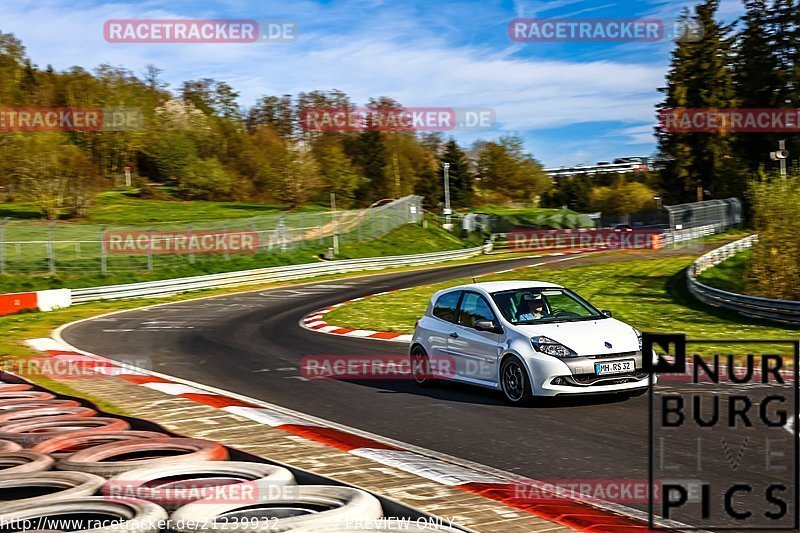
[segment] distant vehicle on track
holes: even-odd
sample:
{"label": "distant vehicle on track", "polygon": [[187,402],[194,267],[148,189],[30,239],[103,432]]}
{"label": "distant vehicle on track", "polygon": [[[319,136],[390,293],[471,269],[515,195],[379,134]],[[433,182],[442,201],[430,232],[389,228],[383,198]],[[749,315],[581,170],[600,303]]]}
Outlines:
{"label": "distant vehicle on track", "polygon": [[423,387],[439,380],[452,380],[501,390],[510,404],[526,404],[534,397],[616,393],[633,396],[644,393],[649,385],[648,375],[643,368],[641,331],[611,317],[611,311],[601,311],[567,288],[552,283],[533,281],[503,281],[478,283],[449,288],[434,294],[426,312],[417,322],[409,353],[416,383]]}

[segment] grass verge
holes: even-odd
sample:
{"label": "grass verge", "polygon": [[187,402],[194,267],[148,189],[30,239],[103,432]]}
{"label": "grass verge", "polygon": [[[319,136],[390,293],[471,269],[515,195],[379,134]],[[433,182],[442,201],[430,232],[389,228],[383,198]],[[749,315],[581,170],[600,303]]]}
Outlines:
{"label": "grass verge", "polygon": [[[195,263],[191,264],[187,261],[158,268],[159,257],[155,260],[157,268],[151,271],[147,270],[144,262],[141,270],[100,273],[98,268],[58,273],[54,275],[34,274],[10,274],[0,275],[0,293],[21,292],[58,288],[76,288],[137,282],[217,273],[320,261],[319,257],[330,245],[330,238],[324,243],[286,252],[243,255],[232,255],[227,261],[224,257],[197,255]],[[464,242],[438,227],[431,225],[426,228],[416,225],[404,225],[377,239],[361,242],[345,243],[340,246],[339,259],[423,253],[462,248],[468,245],[479,245],[479,242]]]}
{"label": "grass verge", "polygon": [[[108,191],[97,194],[87,217],[74,221],[79,224],[107,224],[114,225],[147,226],[153,224],[173,224],[207,222],[276,214],[286,211],[286,206],[254,203],[144,199],[122,191]],[[28,203],[19,203],[5,202],[0,204],[0,218],[8,217],[33,220],[41,218],[41,213],[35,205]],[[294,211],[306,212],[325,211],[325,207],[312,205],[301,207]]]}
{"label": "grass verge", "polygon": [[745,250],[732,256],[716,266],[707,269],[697,278],[700,282],[709,286],[734,293],[745,294],[744,276],[746,265],[750,255],[750,250]]}

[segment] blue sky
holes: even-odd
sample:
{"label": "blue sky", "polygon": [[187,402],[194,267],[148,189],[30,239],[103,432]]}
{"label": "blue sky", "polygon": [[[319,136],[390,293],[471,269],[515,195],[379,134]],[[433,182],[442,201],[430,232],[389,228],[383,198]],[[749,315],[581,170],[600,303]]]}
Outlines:
{"label": "blue sky", "polygon": [[[151,63],[164,70],[163,79],[175,88],[184,80],[208,77],[226,81],[241,93],[240,103],[247,107],[262,95],[337,88],[346,92],[360,106],[371,96],[389,95],[409,107],[466,107],[495,109],[497,122],[494,130],[453,134],[464,144],[513,132],[524,137],[528,150],[547,167],[591,162],[629,155],[650,155],[654,150],[654,110],[668,65],[672,43],[513,43],[507,36],[508,21],[516,17],[558,18],[565,17],[609,18],[656,17],[671,22],[692,2],[661,0],[580,0],[495,1],[365,0],[145,0],[141,1],[83,0],[16,0],[4,3],[0,16],[0,30],[21,37],[34,63],[64,69],[76,64],[90,70],[102,63],[123,66],[139,74]],[[297,22],[300,37],[292,43],[216,44],[110,44],[103,40],[103,23],[109,19],[279,19]],[[741,13],[740,0],[723,0],[719,16],[731,21]]]}

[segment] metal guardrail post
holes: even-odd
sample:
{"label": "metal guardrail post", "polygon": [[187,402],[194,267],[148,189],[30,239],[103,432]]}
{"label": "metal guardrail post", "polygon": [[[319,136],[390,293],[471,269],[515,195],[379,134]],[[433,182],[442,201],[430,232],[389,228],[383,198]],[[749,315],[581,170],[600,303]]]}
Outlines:
{"label": "metal guardrail post", "polygon": [[5,275],[6,271],[6,264],[5,249],[6,245],[5,238],[5,228],[6,224],[10,221],[10,217],[6,217],[0,224],[0,273]]}
{"label": "metal guardrail post", "polygon": [[153,249],[152,228],[151,226],[148,230],[149,234],[150,232],[151,238],[147,240],[149,244],[148,246],[147,263],[147,267],[148,271],[153,271],[154,266],[153,263]]}
{"label": "metal guardrail post", "polygon": [[107,252],[106,247],[105,234],[107,226],[103,225],[100,230],[100,253],[101,271],[102,275],[107,273]]}
{"label": "metal guardrail post", "polygon": [[229,242],[228,229],[229,231],[229,226],[226,222],[223,227],[223,234],[225,237],[225,248],[224,259],[229,261],[231,259],[228,247]]}
{"label": "metal guardrail post", "polygon": [[56,274],[55,251],[53,241],[53,226],[56,222],[52,222],[48,224],[47,231],[47,236],[48,240],[46,245],[49,265],[49,270],[50,274]]}
{"label": "metal guardrail post", "polygon": [[190,264],[195,264],[195,255],[193,245],[194,245],[193,236],[193,232],[194,224],[190,223],[188,227],[188,232],[190,241],[189,246],[189,251],[188,255]]}

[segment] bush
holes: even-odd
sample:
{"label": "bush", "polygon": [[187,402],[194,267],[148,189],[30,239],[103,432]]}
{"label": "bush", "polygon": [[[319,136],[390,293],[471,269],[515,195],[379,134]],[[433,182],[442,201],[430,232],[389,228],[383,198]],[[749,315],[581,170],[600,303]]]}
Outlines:
{"label": "bush", "polygon": [[199,159],[189,166],[181,184],[181,192],[189,198],[200,199],[225,199],[230,195],[233,185],[233,181],[217,159],[208,159]]}
{"label": "bush", "polygon": [[759,236],[759,242],[753,248],[746,267],[745,284],[748,293],[764,297],[791,300],[800,300],[800,241],[797,224],[800,219],[800,175],[785,177],[766,177],[751,182],[749,194],[754,214],[754,224]]}

